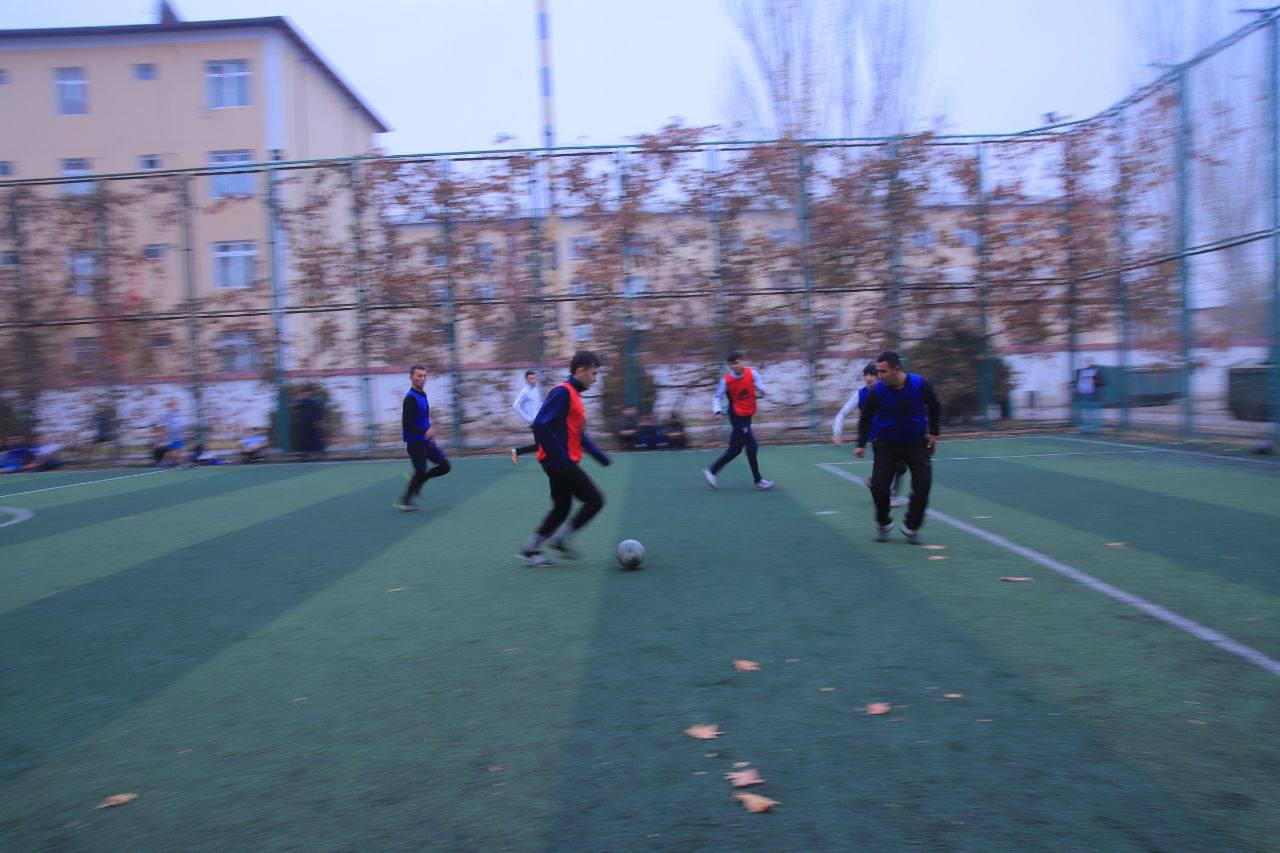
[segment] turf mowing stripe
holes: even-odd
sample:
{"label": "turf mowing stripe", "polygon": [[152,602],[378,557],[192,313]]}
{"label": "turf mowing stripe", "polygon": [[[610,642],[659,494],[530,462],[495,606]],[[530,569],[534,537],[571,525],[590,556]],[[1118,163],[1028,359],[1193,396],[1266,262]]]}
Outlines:
{"label": "turf mowing stripe", "polygon": [[[1280,678],[1280,662],[1257,650],[1236,641],[1227,636],[1140,597],[1098,579],[1080,570],[1026,547],[950,516],[935,509],[929,509],[929,515],[946,524],[1039,564],[1055,572],[1129,606],[1245,660]],[[819,467],[842,478],[866,487],[865,480],[828,463],[817,463]]]}
{"label": "turf mowing stripe", "polygon": [[21,492],[4,494],[0,494],[1,499],[81,486],[91,485],[125,479],[148,476],[166,472],[163,470],[153,470],[139,473],[68,484]]}

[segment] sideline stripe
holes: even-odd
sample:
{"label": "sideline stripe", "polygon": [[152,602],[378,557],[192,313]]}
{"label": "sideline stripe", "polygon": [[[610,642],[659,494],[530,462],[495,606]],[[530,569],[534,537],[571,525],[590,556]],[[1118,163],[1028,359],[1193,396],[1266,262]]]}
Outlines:
{"label": "sideline stripe", "polygon": [[0,499],[74,487],[81,486],[91,485],[129,478],[148,476],[161,473],[165,473],[165,470],[155,470],[140,473],[100,479],[49,487],[16,493],[0,494]]}
{"label": "sideline stripe", "polygon": [[[1046,453],[959,457],[934,457],[933,462],[952,461],[965,461],[995,459],[995,460],[1066,456],[1127,454],[1157,452],[1152,450],[1144,449],[1113,451],[1073,451]],[[849,462],[829,463],[835,465],[870,464],[871,460],[864,459]]]}
{"label": "sideline stripe", "polygon": [[1140,445],[1110,441],[1066,436],[1049,436],[1057,440],[1081,443],[1148,450],[1150,452],[1161,452],[1237,462],[1243,462],[1257,464],[1265,464],[1263,461],[1245,456],[1233,456],[1173,448],[1157,447],[1147,447]]}
{"label": "sideline stripe", "polygon": [[[927,514],[939,521],[1027,559],[1144,613],[1255,665],[1280,678],[1280,662],[1257,650],[1236,641],[1227,636],[1136,595],[1100,580],[1082,571],[1038,552],[931,508]],[[866,487],[866,481],[829,463],[817,463],[819,467],[842,478]]]}

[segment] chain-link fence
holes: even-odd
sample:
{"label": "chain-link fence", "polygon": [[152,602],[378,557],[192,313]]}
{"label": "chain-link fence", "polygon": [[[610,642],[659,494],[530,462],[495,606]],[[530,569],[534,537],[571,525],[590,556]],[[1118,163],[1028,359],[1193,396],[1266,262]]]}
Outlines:
{"label": "chain-link fence", "polygon": [[181,412],[193,436],[216,444],[266,432],[280,449],[306,449],[320,434],[329,447],[369,451],[398,442],[400,402],[411,363],[425,364],[436,422],[453,448],[495,447],[528,435],[509,406],[528,367],[554,383],[574,349],[592,348],[606,365],[595,431],[616,431],[623,413],[659,425],[678,419],[693,438],[715,439],[710,398],[726,352],[741,349],[774,389],[760,417],[762,432],[776,436],[822,436],[875,353],[891,347],[938,386],[949,428],[1012,428],[1071,423],[1087,430],[1145,430],[1269,439],[1280,426],[1279,268],[1280,24],[1271,12],[1092,119],[1007,135],[730,143],[707,142],[698,130],[674,126],[625,146],[247,164],[203,169],[1,182],[0,416],[5,434],[35,434],[106,457],[130,454],[161,438],[166,408]]}

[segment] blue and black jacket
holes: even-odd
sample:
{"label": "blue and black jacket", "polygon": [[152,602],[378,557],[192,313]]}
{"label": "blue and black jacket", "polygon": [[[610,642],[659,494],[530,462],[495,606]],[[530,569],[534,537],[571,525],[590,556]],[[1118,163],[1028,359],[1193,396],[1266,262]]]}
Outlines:
{"label": "blue and black jacket", "polygon": [[903,387],[893,389],[881,380],[871,387],[861,402],[857,446],[864,447],[868,441],[882,441],[899,444],[918,444],[923,442],[927,434],[937,436],[939,432],[940,404],[932,386],[919,375],[908,373]]}
{"label": "blue and black jacket", "polygon": [[420,392],[411,387],[406,394],[403,402],[402,413],[402,438],[406,443],[426,441],[425,434],[430,428],[430,408],[428,399],[424,391]]}

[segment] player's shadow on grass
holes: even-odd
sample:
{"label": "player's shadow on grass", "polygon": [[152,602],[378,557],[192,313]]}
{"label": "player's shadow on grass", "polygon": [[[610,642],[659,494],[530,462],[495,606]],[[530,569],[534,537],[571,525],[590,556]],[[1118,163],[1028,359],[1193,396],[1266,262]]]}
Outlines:
{"label": "player's shadow on grass", "polygon": [[[649,560],[638,572],[614,571],[602,585],[578,696],[566,720],[566,743],[556,770],[556,807],[543,840],[549,849],[895,849],[908,842],[940,849],[1003,843],[1035,846],[1036,839],[1075,838],[1100,850],[1132,845],[1167,850],[1216,835],[1169,792],[1098,740],[1084,723],[1062,715],[1043,690],[894,572],[911,546],[873,544],[870,502],[861,488],[843,490],[845,536],[788,496],[786,484],[767,496],[744,488],[654,488],[689,477],[678,468],[664,477],[634,475],[627,495],[618,497],[619,535],[634,535],[647,545]],[[756,790],[784,804],[768,816],[750,815],[730,799],[734,791],[722,776],[749,761],[769,782]],[[716,722],[726,734],[717,740],[697,741],[682,733],[686,726]],[[888,700],[900,709],[889,717],[868,717],[865,703]],[[735,672],[734,659],[757,660],[759,672]],[[949,689],[970,695],[969,704],[941,699]],[[920,571],[942,571],[919,555]],[[982,717],[999,717],[999,726],[977,723]]]}
{"label": "player's shadow on grass", "polygon": [[[270,479],[256,475],[267,471],[265,467],[249,470],[222,471],[188,479],[183,473],[176,473],[167,479],[152,477],[141,481],[152,485],[135,491],[85,499],[37,510],[29,521],[0,531],[0,548],[6,547],[108,521],[136,516],[205,498],[215,497],[269,482],[280,482],[311,472],[299,465],[283,472],[273,471]],[[147,523],[141,517],[138,523]]]}
{"label": "player's shadow on grass", "polygon": [[[145,701],[229,647],[326,588],[431,521],[431,512],[404,516],[389,507],[402,483],[398,477],[359,489],[75,587],[0,615],[0,684],[0,724],[4,731],[0,783],[5,786],[86,738],[120,714]],[[490,483],[483,477],[449,477],[447,496],[424,494],[423,504],[445,506],[461,503]]]}

